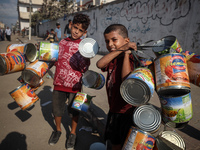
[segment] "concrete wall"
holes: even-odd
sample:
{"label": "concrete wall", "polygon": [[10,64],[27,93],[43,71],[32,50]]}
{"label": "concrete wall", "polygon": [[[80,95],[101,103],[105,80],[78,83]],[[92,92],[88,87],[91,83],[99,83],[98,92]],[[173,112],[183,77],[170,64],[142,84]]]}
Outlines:
{"label": "concrete wall", "polygon": [[[157,41],[162,38],[169,35],[174,35],[177,39],[183,49],[193,52],[200,55],[200,0],[150,0],[119,0],[114,2],[88,10],[82,12],[90,16],[91,22],[90,26],[88,29],[88,37],[94,38],[100,46],[100,53],[107,53],[103,36],[104,29],[111,24],[120,23],[126,26],[128,30],[130,39],[132,41],[138,42],[141,44],[147,41],[152,40]],[[52,22],[45,23],[39,26],[39,34],[41,35],[45,33],[47,29],[55,28],[55,21],[50,21]],[[61,23],[62,33],[64,32],[64,28],[68,21],[68,19],[72,19],[74,14],[68,16],[66,21],[63,21],[63,17],[57,20]]]}

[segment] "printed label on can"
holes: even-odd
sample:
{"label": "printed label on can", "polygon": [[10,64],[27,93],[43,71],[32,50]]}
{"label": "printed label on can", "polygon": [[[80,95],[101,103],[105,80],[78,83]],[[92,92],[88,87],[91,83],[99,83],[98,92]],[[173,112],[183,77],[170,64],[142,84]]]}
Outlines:
{"label": "printed label on can", "polygon": [[155,67],[156,83],[157,84],[156,88],[157,90],[161,87],[175,86],[178,85],[189,87],[190,87],[189,80],[187,64],[184,55],[176,53],[174,54],[167,54],[162,56],[154,62]]}
{"label": "printed label on can", "polygon": [[123,146],[122,150],[152,150],[154,146],[155,142],[155,138],[152,136],[140,130],[137,130],[133,128],[132,127],[129,131],[128,135]]}
{"label": "printed label on can", "polygon": [[24,110],[30,106],[34,103],[39,99],[38,97],[31,88],[28,84],[23,84],[25,85],[22,85],[19,89],[15,90],[9,94],[12,96],[12,97],[20,107],[23,111]]}
{"label": "printed label on can", "polygon": [[50,61],[57,61],[58,59],[59,45],[56,43],[49,43],[41,42],[40,44],[39,59],[39,60]]}
{"label": "printed label on can", "polygon": [[7,52],[19,51],[20,52],[23,54],[24,54],[24,48],[26,44],[12,44],[7,47]]}
{"label": "printed label on can", "polygon": [[36,60],[36,61],[30,64],[26,67],[26,70],[30,69],[31,70],[38,74],[40,77],[43,77],[46,73],[48,69],[48,67],[47,63],[40,61]]}
{"label": "printed label on can", "polygon": [[150,89],[151,93],[152,96],[154,92],[155,87],[154,89],[154,81],[153,76],[150,70],[145,68],[138,68],[136,69],[135,69],[133,73],[128,76],[127,79],[132,78],[134,78],[139,79],[143,81],[147,84]]}
{"label": "printed label on can", "polygon": [[160,98],[162,110],[163,117],[167,118],[166,119],[175,123],[183,123],[188,121],[192,118],[193,114],[192,107],[191,96],[190,92],[189,94],[183,96],[177,97],[165,97],[161,96]]}
{"label": "printed label on can", "polygon": [[178,41],[177,42],[177,38],[174,43],[171,47],[172,48],[175,50],[177,50],[175,51],[179,53],[182,52],[182,49]]}
{"label": "printed label on can", "polygon": [[104,85],[105,83],[105,79],[103,75],[99,73],[95,74],[97,75],[97,78],[95,83],[94,86],[90,87],[96,89],[101,89]]}
{"label": "printed label on can", "polygon": [[91,99],[90,96],[87,95],[87,94],[79,92],[78,91],[75,97],[73,102],[72,107],[73,108],[78,109],[76,110],[87,112],[88,109],[90,104]]}

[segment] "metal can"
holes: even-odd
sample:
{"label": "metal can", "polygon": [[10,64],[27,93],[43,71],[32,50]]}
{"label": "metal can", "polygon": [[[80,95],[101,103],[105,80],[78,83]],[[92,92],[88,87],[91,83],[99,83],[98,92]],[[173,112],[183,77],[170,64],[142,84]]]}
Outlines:
{"label": "metal can", "polygon": [[89,88],[97,89],[101,89],[104,85],[105,84],[105,80],[104,76],[100,73],[94,72],[96,71],[88,70],[87,70],[82,77],[83,85]]}
{"label": "metal can", "polygon": [[188,70],[185,56],[181,54],[177,53],[173,53],[171,54],[166,54],[159,57],[154,61],[155,76],[156,82],[156,88],[158,95],[176,95],[178,94],[182,95],[186,94],[190,92],[190,85],[188,73]]}
{"label": "metal can", "polygon": [[157,131],[160,127],[161,123],[161,115],[159,111],[152,105],[148,104],[150,105],[143,105],[138,107],[134,110],[133,117],[133,121],[136,126],[142,130],[148,132],[153,133]]}
{"label": "metal can", "polygon": [[15,52],[1,53],[0,56],[0,75],[2,75],[6,74],[20,71],[24,70],[24,69],[26,65],[25,59],[23,55],[19,52],[17,51],[13,51]]}
{"label": "metal can", "polygon": [[7,46],[7,52],[9,52],[18,51],[24,55],[26,60],[30,62],[34,62],[37,58],[37,50],[34,44],[30,43],[26,43],[28,44],[11,44]]}
{"label": "metal can", "polygon": [[89,108],[92,97],[93,96],[89,96],[89,95],[85,93],[77,92],[77,93],[74,99],[72,104],[72,108],[73,108],[79,111],[87,112],[88,108]]}
{"label": "metal can", "polygon": [[152,48],[153,52],[157,55],[156,56],[164,55],[162,54],[174,53],[178,53],[182,52],[182,49],[178,41],[177,42],[177,38],[174,36],[170,35],[170,36],[163,37],[163,38],[154,43],[154,47]]}
{"label": "metal can", "polygon": [[133,127],[131,127],[129,131],[123,146],[122,150],[152,150],[154,146],[156,138],[154,136],[147,132],[145,132],[141,130],[137,129]]}
{"label": "metal can", "polygon": [[190,93],[185,95],[176,97],[167,97],[161,96],[159,97],[160,99],[162,111],[162,116],[167,120],[176,123],[182,123],[187,122],[191,119],[193,115],[192,104],[191,98],[191,94]]}
{"label": "metal can", "polygon": [[157,149],[159,150],[176,149],[180,149],[185,150],[186,148],[185,143],[181,136],[177,133],[173,131],[165,131],[161,132],[157,138],[156,143]]}
{"label": "metal can", "polygon": [[40,83],[41,79],[47,72],[49,68],[48,64],[42,61],[37,60],[34,62],[29,64],[23,72],[22,70],[22,75],[21,73],[22,78],[24,81],[26,83],[33,87],[38,87]]}
{"label": "metal can", "polygon": [[128,103],[134,106],[139,106],[145,104],[149,101],[152,96],[154,92],[154,79],[152,74],[150,70],[146,68],[137,68],[123,81],[120,87],[120,93],[123,99]]}
{"label": "metal can", "polygon": [[34,92],[28,84],[24,84],[20,86],[14,90],[10,92],[11,97],[13,98],[23,111],[24,110],[25,110],[29,108],[38,100],[39,100],[39,98]]}
{"label": "metal can", "polygon": [[54,43],[40,42],[40,47],[38,55],[39,60],[50,61],[57,61],[58,59],[59,46],[58,43]]}

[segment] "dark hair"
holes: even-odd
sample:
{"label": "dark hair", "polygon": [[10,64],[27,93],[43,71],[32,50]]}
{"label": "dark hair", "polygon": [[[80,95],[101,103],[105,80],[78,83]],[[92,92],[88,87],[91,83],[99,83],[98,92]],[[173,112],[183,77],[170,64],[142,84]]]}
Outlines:
{"label": "dark hair", "polygon": [[86,30],[87,30],[88,26],[89,26],[90,22],[89,16],[84,14],[78,14],[76,15],[75,15],[73,20],[73,24],[82,24],[82,28]]}
{"label": "dark hair", "polygon": [[119,31],[119,33],[122,37],[127,38],[128,38],[128,33],[127,29],[124,25],[120,24],[113,24],[109,26],[105,29],[104,34],[104,35],[109,33],[113,31]]}
{"label": "dark hair", "polygon": [[54,29],[51,29],[51,31],[54,31]]}
{"label": "dark hair", "polygon": [[60,25],[60,23],[58,22],[56,22],[56,26]]}
{"label": "dark hair", "polygon": [[71,22],[73,20],[69,19],[68,22]]}

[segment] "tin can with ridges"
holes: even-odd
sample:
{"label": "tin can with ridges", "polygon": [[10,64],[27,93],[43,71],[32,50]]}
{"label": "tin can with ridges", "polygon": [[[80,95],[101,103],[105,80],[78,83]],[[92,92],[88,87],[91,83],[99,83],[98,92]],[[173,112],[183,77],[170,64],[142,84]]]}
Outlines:
{"label": "tin can with ridges", "polygon": [[30,43],[26,43],[28,44],[11,44],[7,46],[7,52],[9,52],[18,51],[23,54],[26,60],[30,62],[34,62],[37,58],[37,50],[34,44]]}
{"label": "tin can with ridges", "polygon": [[174,53],[178,53],[182,52],[182,49],[176,37],[172,35],[164,37],[163,38],[154,43],[154,47],[152,48],[153,52],[157,55],[156,56],[164,55],[162,54]]}
{"label": "tin can with ridges", "polygon": [[49,68],[48,64],[47,63],[42,61],[37,60],[34,62],[29,64],[23,72],[22,70],[22,75],[21,73],[22,78],[24,81],[26,83],[33,87],[38,87],[40,83],[41,79],[47,72]]}
{"label": "tin can with ridges", "polygon": [[0,75],[2,75],[6,74],[20,71],[24,70],[24,69],[26,65],[25,59],[23,55],[19,52],[17,51],[13,51],[15,52],[1,53],[0,56]]}
{"label": "tin can with ridges", "polygon": [[174,149],[185,150],[186,148],[185,142],[184,141],[182,137],[177,133],[173,131],[162,131],[164,132],[160,132],[157,138],[156,142],[156,146],[158,150],[163,150]]}
{"label": "tin can with ridges", "polygon": [[28,84],[24,84],[18,87],[14,90],[10,92],[11,97],[13,98],[23,111],[24,110],[25,110],[29,108],[38,100],[39,100],[39,98],[34,92]]}
{"label": "tin can with ridges", "polygon": [[147,132],[137,129],[133,127],[131,127],[128,133],[122,149],[123,150],[153,150],[153,149],[155,142],[156,138],[154,136]]}
{"label": "tin can with ridges", "polygon": [[154,91],[154,79],[152,74],[150,70],[146,68],[137,68],[123,81],[120,87],[120,92],[123,99],[128,103],[134,106],[139,106],[147,103],[153,95]]}
{"label": "tin can with ridges", "polygon": [[89,88],[97,89],[97,90],[102,88],[103,87],[105,83],[105,79],[103,75],[101,73],[97,73],[97,72],[91,70],[87,70],[83,75],[82,77],[83,85]]}
{"label": "tin can with ridges", "polygon": [[143,105],[135,108],[137,109],[134,110],[133,117],[133,121],[136,126],[142,130],[148,132],[152,133],[156,132],[160,128],[161,122],[161,114],[153,105],[149,104],[150,105]]}
{"label": "tin can with ridges", "polygon": [[156,82],[156,90],[159,96],[160,95],[171,95],[182,94],[182,95],[186,94],[190,92],[190,85],[188,73],[188,70],[185,56],[181,54],[177,53],[174,53],[170,54],[166,54],[159,57],[154,61],[155,76]]}
{"label": "tin can with ridges", "polygon": [[174,97],[170,96],[172,97],[159,96],[160,99],[162,111],[162,116],[167,120],[176,123],[182,123],[187,122],[192,119],[193,114],[192,105],[191,95],[190,93],[182,96]]}

